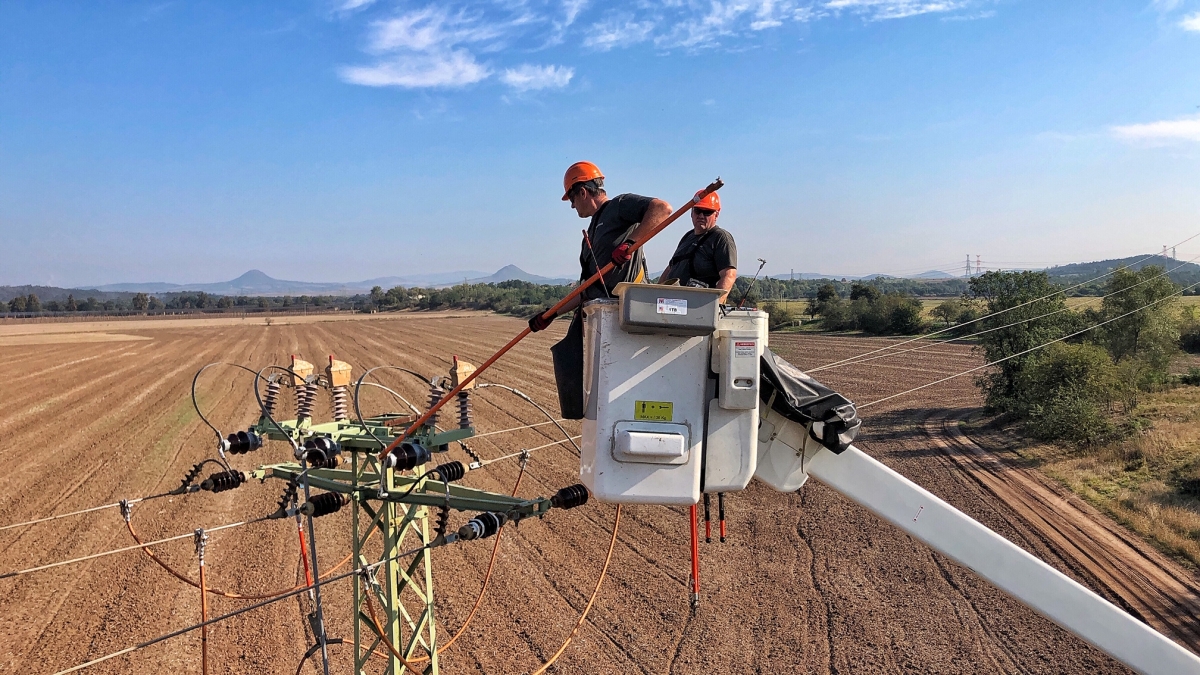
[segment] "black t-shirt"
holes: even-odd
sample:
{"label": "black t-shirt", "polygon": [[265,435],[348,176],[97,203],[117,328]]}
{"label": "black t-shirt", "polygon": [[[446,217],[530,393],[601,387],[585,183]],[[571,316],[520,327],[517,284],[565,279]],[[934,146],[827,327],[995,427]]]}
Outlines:
{"label": "black t-shirt", "polygon": [[[634,194],[622,194],[607,200],[593,216],[588,229],[588,234],[594,249],[594,257],[585,240],[581,245],[581,283],[598,271],[597,260],[600,268],[610,262],[613,250],[628,238],[644,217],[652,198]],[[583,291],[583,301],[614,296],[615,284],[626,281],[633,282],[645,268],[645,260],[640,248],[628,264],[619,266],[604,276],[603,283],[598,282]]]}
{"label": "black t-shirt", "polygon": [[[667,271],[666,278],[678,278],[685,286],[691,278],[701,281],[711,287],[716,287],[722,270],[737,267],[736,244],[731,234],[718,226],[697,236],[691,229],[682,237],[672,258],[673,262]],[[690,256],[688,251],[694,251]],[[698,239],[700,243],[696,246]]]}

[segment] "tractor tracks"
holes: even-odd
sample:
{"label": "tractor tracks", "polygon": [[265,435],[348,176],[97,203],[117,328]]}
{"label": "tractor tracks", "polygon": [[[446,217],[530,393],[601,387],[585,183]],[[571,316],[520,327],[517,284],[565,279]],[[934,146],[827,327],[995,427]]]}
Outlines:
{"label": "tractor tracks", "polygon": [[997,497],[1020,516],[1045,542],[1104,586],[1133,614],[1158,631],[1200,654],[1200,585],[1191,574],[1082,501],[1036,472],[1016,465],[986,451],[966,436],[957,426],[963,414],[938,413],[925,420],[922,427],[930,440],[974,482]]}

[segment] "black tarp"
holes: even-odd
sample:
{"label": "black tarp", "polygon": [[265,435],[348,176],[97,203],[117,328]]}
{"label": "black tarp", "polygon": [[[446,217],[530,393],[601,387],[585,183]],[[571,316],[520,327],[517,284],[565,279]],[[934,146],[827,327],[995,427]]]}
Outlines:
{"label": "black tarp", "polygon": [[776,412],[788,419],[809,426],[810,436],[835,453],[843,452],[853,441],[861,426],[854,404],[840,394],[826,387],[768,349],[761,358],[760,397],[762,402]]}

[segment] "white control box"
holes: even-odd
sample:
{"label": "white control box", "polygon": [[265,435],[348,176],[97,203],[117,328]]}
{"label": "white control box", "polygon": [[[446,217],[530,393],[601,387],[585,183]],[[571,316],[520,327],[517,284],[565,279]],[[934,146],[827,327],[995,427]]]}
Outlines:
{"label": "white control box", "polygon": [[762,311],[750,309],[729,309],[719,318],[712,351],[710,367],[716,375],[716,387],[707,407],[707,418],[703,491],[710,493],[743,490],[754,475],[757,463],[760,359],[768,344],[768,315]]}
{"label": "white control box", "polygon": [[582,422],[581,480],[596,498],[606,502],[690,505],[699,500],[707,396],[706,390],[712,335],[672,335],[664,333],[630,333],[621,329],[619,301],[604,299],[585,303],[584,387],[585,416]]}

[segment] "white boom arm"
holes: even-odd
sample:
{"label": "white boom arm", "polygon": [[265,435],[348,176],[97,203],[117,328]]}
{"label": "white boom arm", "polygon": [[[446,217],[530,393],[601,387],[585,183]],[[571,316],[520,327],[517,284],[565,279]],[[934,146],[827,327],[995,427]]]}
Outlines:
{"label": "white boom arm", "polygon": [[901,475],[852,446],[839,455],[824,449],[806,451],[803,471],[945,555],[979,574],[1003,591],[1138,672],[1149,675],[1200,674],[1200,658]]}

